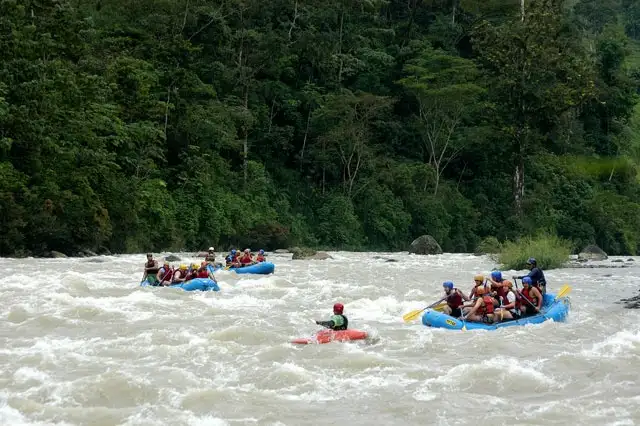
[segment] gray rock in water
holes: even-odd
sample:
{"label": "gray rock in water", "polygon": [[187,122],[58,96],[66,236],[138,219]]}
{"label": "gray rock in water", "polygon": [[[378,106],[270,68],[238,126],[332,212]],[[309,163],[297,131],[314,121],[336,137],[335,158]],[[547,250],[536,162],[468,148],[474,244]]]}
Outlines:
{"label": "gray rock in water", "polygon": [[290,251],[286,249],[277,249],[273,252],[277,254],[286,254],[290,253]]}
{"label": "gray rock in water", "polygon": [[398,262],[398,260],[396,259],[386,259],[386,262]]}
{"label": "gray rock in water", "polygon": [[318,260],[333,259],[328,253],[324,252],[316,252],[315,250],[307,248],[301,248],[295,247],[290,249],[291,253],[293,253],[292,260]]}
{"label": "gray rock in water", "polygon": [[442,249],[435,239],[429,235],[422,235],[413,241],[410,246],[409,252],[411,253],[423,255],[438,254],[443,253]]}
{"label": "gray rock in water", "polygon": [[621,259],[615,259],[610,262],[614,263],[620,263],[625,262]]}
{"label": "gray rock in water", "polygon": [[636,261],[632,258],[629,258],[628,257],[627,262],[633,262]]}
{"label": "gray rock in water", "polygon": [[332,258],[328,253],[324,252],[318,252],[313,255],[306,258],[308,260],[321,260],[332,259]]}
{"label": "gray rock in water", "polygon": [[172,254],[165,257],[165,260],[171,262],[177,262],[182,260],[177,256]]}
{"label": "gray rock in water", "polygon": [[98,255],[94,252],[90,250],[82,250],[83,254],[84,252],[85,257],[94,257]]}
{"label": "gray rock in water", "polygon": [[63,253],[56,251],[51,251],[49,254],[50,257],[55,258],[67,258],[67,256]]}
{"label": "gray rock in water", "polygon": [[587,260],[596,261],[607,260],[608,256],[602,249],[595,245],[588,245],[579,253],[578,258],[580,260]]}

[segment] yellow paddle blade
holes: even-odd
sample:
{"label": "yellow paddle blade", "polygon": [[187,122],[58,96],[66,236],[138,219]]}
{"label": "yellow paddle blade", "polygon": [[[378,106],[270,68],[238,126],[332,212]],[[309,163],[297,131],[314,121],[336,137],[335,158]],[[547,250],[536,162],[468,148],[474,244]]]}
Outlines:
{"label": "yellow paddle blade", "polygon": [[403,315],[403,319],[406,323],[407,322],[411,321],[417,318],[425,309],[420,309],[422,310],[415,310]]}
{"label": "yellow paddle blade", "polygon": [[448,303],[444,302],[432,308],[434,310],[440,312],[442,312],[445,306],[446,308],[447,304]]}
{"label": "yellow paddle blade", "polygon": [[559,298],[564,297],[570,293],[572,289],[570,286],[566,285],[565,285],[562,287],[561,288],[556,296],[556,298]]}

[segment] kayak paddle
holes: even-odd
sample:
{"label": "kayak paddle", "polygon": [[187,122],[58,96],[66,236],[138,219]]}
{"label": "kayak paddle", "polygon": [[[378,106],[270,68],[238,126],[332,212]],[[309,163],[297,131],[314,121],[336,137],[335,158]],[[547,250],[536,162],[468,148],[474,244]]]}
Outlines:
{"label": "kayak paddle", "polygon": [[445,297],[425,308],[419,310],[415,310],[403,315],[403,319],[406,323],[407,322],[411,321],[417,318],[422,312],[435,306],[439,304],[447,298]]}

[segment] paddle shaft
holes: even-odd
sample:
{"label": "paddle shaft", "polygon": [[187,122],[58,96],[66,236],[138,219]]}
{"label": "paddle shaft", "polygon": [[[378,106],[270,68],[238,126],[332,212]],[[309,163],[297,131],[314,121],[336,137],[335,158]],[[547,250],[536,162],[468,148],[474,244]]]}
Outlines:
{"label": "paddle shaft", "polygon": [[530,301],[526,298],[518,288],[517,280],[518,279],[514,278],[515,286],[516,286],[516,290],[522,299],[523,299],[531,306],[536,310],[545,318],[549,321],[549,317],[548,317],[540,310]]}

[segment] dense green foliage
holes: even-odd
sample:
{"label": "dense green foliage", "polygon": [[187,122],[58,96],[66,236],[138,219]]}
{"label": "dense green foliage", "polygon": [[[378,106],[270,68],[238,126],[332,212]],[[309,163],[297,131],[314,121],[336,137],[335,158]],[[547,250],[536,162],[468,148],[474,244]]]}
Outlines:
{"label": "dense green foliage", "polygon": [[274,248],[298,244],[348,249],[404,249],[416,235],[432,234],[446,251],[473,251],[483,238],[514,239],[545,229],[573,242],[576,248],[594,242],[611,254],[636,254],[640,247],[640,113],[636,109],[639,72],[640,8],[635,0],[389,0],[265,1],[141,0],[133,2],[90,0],[0,0],[0,255],[107,248],[116,252],[238,246]]}
{"label": "dense green foliage", "polygon": [[492,255],[498,263],[500,263],[502,269],[508,269],[521,270],[526,268],[526,262],[530,257],[534,257],[540,266],[548,270],[562,267],[568,262],[571,251],[571,242],[550,234],[543,232],[533,237],[523,237],[514,242],[508,241],[502,245],[500,253],[496,255]]}

